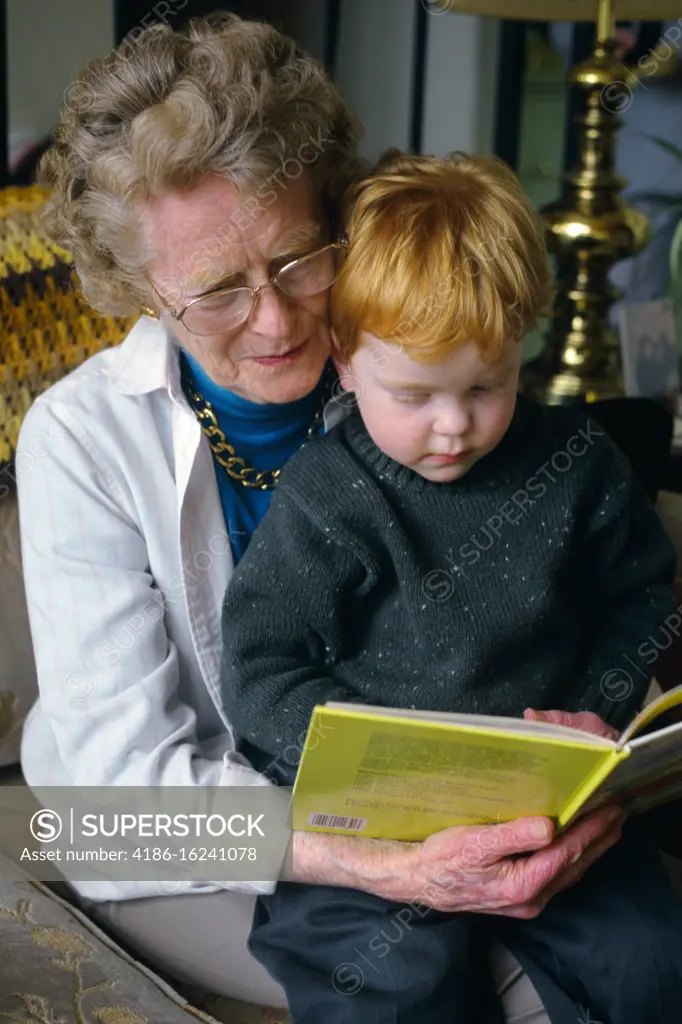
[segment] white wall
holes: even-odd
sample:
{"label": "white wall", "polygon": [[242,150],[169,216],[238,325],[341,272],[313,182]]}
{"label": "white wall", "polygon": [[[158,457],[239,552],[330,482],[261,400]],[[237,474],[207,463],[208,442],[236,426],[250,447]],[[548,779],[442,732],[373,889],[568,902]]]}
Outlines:
{"label": "white wall", "polygon": [[[336,60],[336,81],[367,126],[363,152],[371,159],[390,146],[409,148],[412,110],[415,41],[418,7],[416,0],[342,0]],[[492,152],[497,77],[499,21],[460,14],[429,14],[427,24],[422,151],[442,155],[455,149]],[[284,29],[319,60],[324,57],[327,4],[318,0],[287,0],[282,19]]]}
{"label": "white wall", "polygon": [[30,129],[39,139],[50,132],[55,126],[65,90],[73,80],[77,68],[88,60],[110,49],[114,42],[113,0],[7,0],[8,97],[10,134]]}
{"label": "white wall", "polygon": [[430,15],[427,24],[427,53],[422,151],[440,156],[454,150],[491,153],[493,149],[499,45],[499,20],[460,14]]}
{"label": "white wall", "polygon": [[367,132],[364,147],[364,154],[372,160],[390,146],[409,148],[415,29],[417,10],[413,0],[343,0],[336,65],[336,81],[350,103],[363,119]]}
{"label": "white wall", "polygon": [[[424,90],[422,114],[422,152],[442,155],[456,149],[488,152],[492,150],[497,71],[499,24],[496,20],[458,14],[430,14],[427,19]],[[409,148],[414,76],[414,58],[417,6],[412,0],[345,0],[337,81],[365,121],[367,128],[366,152],[371,158],[388,145]]]}

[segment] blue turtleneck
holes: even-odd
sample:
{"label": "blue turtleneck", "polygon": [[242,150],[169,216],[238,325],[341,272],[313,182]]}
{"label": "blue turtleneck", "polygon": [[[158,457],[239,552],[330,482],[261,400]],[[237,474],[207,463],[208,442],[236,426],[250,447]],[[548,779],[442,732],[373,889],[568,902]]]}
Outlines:
{"label": "blue turtleneck", "polygon": [[[282,404],[258,404],[216,384],[190,355],[183,350],[181,356],[189,368],[197,390],[212,406],[221,429],[236,452],[249,465],[265,470],[281,468],[306,440],[308,430],[319,407],[324,385],[324,374],[316,387],[311,393],[296,401]],[[214,459],[218,487],[235,563],[242,557],[253,533],[268,509],[274,491],[247,487],[230,477],[224,468]]]}

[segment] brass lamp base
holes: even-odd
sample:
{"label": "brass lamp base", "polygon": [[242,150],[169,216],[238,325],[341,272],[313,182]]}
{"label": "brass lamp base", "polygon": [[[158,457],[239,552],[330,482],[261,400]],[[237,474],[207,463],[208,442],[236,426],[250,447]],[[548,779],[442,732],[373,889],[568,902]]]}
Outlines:
{"label": "brass lamp base", "polygon": [[622,396],[623,388],[619,342],[608,326],[608,310],[619,294],[607,279],[613,264],[640,251],[650,238],[647,218],[625,204],[620,192],[627,183],[614,169],[615,136],[622,122],[617,113],[629,104],[631,86],[624,82],[624,67],[615,55],[617,43],[611,39],[599,40],[591,57],[571,70],[568,82],[586,93],[585,112],[577,119],[580,127],[578,166],[565,177],[561,199],[541,211],[546,224],[549,250],[557,257],[558,286],[552,321],[542,353],[523,368],[521,390],[547,404],[564,404]]}

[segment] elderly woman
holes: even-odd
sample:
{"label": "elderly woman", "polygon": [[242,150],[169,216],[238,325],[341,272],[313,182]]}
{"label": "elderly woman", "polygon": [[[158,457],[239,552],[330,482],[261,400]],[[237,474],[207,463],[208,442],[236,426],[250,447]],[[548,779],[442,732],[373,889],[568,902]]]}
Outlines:
{"label": "elderly woman", "polygon": [[[320,67],[267,25],[225,16],[194,23],[185,33],[159,27],[83,69],[42,170],[53,191],[49,212],[50,232],[73,253],[84,293],[93,306],[110,314],[144,313],[121,346],[98,354],[36,401],[22,426],[20,452],[44,429],[53,437],[51,452],[19,480],[24,568],[41,695],[26,725],[22,762],[29,785],[244,786],[268,784],[239,755],[218,692],[222,601],[231,573],[267,507],[280,468],[312,432],[331,426],[343,410],[328,398],[329,292],[337,270],[338,201],[359,171],[357,121]],[[397,901],[418,901],[442,910],[521,918],[536,916],[555,893],[572,885],[620,836],[620,815],[608,808],[585,818],[556,840],[546,819],[525,819],[500,828],[452,828],[421,844],[394,844],[335,835],[294,834],[286,877],[294,881],[357,888]],[[212,992],[282,1006],[284,994],[248,953],[246,942],[258,884],[196,883],[178,895],[162,895],[153,883],[78,883],[79,895],[95,918],[168,975]],[[528,979],[506,951],[495,946],[492,966],[508,1020],[547,1020]]]}

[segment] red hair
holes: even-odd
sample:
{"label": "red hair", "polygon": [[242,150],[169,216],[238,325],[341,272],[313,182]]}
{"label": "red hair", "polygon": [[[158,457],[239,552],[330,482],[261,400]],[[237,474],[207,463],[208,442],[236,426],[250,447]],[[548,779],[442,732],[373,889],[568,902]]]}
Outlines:
{"label": "red hair", "polygon": [[553,285],[541,221],[512,171],[498,158],[455,155],[447,159],[408,155],[392,150],[385,154],[371,175],[354,186],[347,197],[345,223],[349,244],[348,255],[332,292],[333,320],[341,354],[348,359],[356,349],[360,329],[403,346],[410,356],[423,361],[438,361],[467,340],[475,340],[483,357],[495,359],[505,341],[521,339],[551,307]]}

